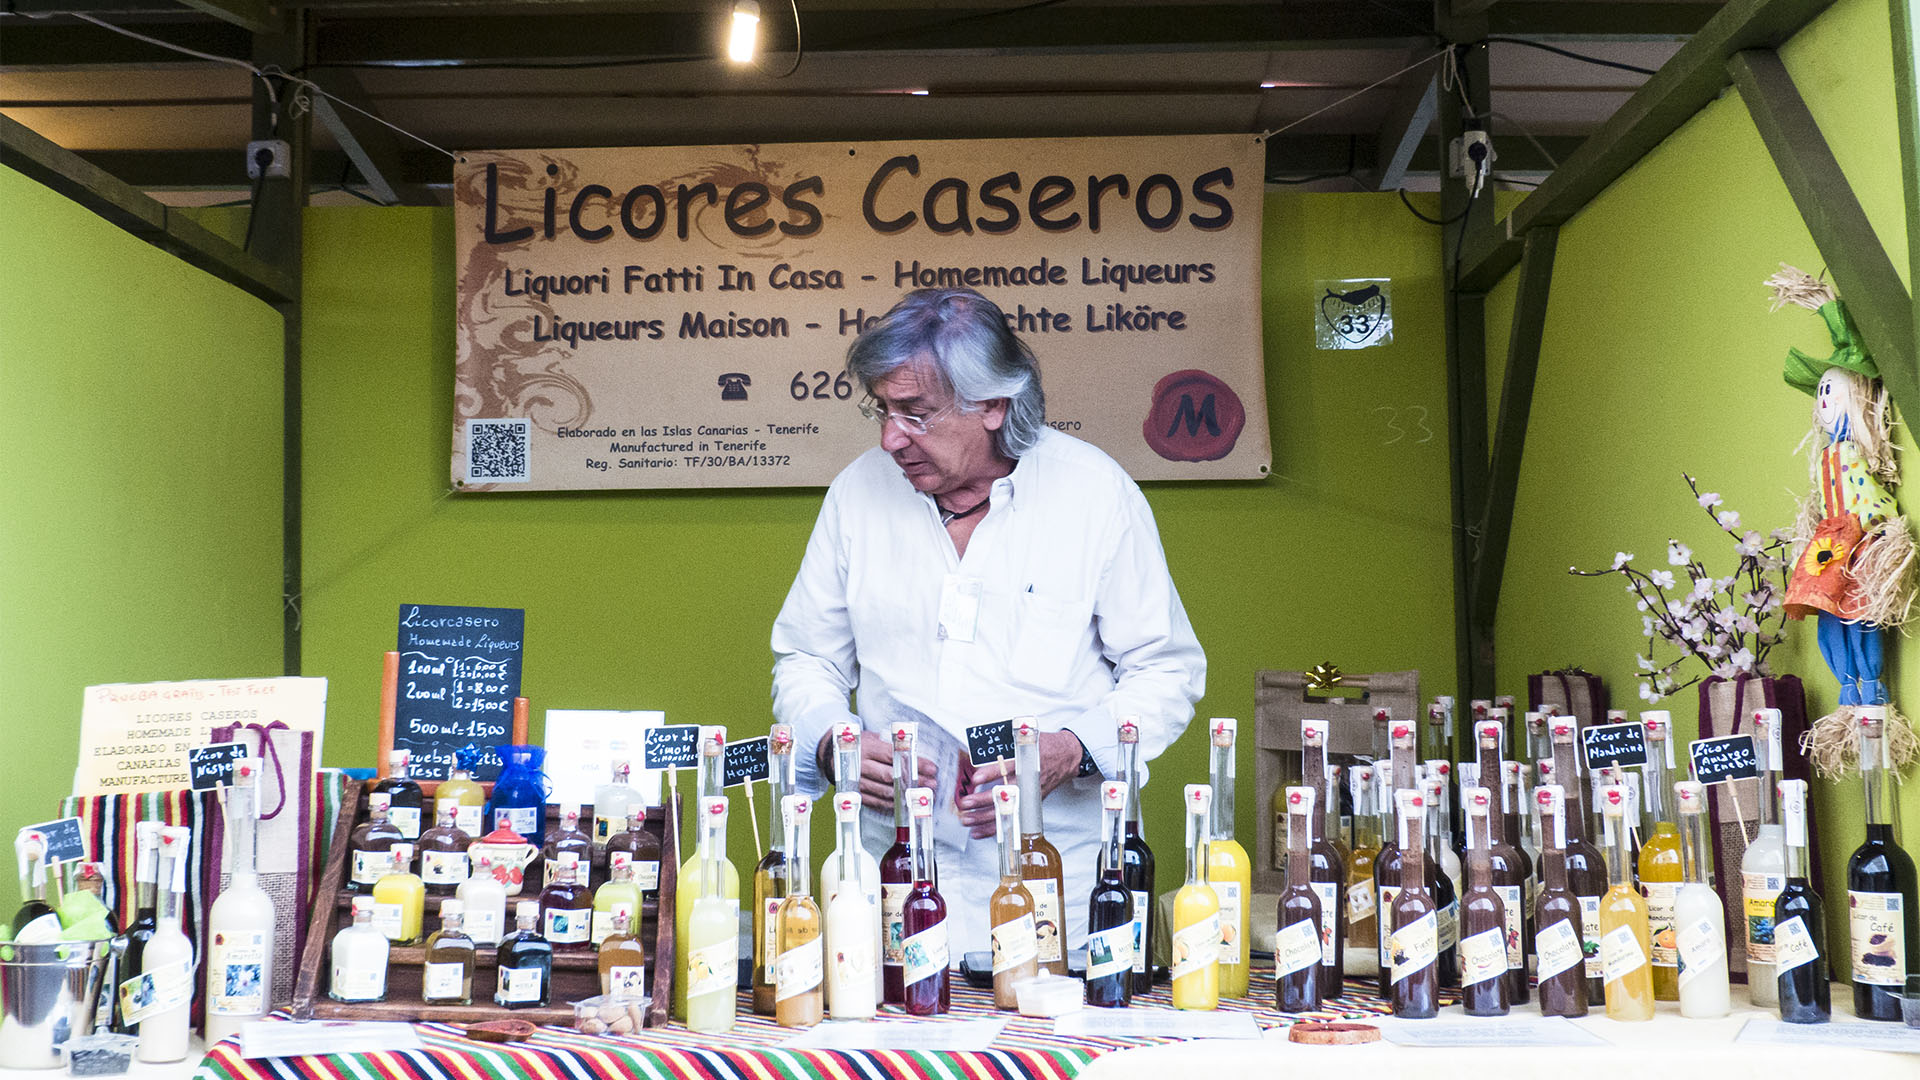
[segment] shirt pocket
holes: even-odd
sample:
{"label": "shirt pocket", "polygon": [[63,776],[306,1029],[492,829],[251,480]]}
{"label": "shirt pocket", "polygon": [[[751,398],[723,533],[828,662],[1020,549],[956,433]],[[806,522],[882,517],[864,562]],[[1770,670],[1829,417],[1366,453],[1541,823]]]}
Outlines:
{"label": "shirt pocket", "polygon": [[1041,692],[1059,693],[1069,688],[1079,670],[1090,631],[1091,605],[1085,601],[1065,599],[1031,592],[1021,592],[1014,595],[1011,647],[1008,663],[1008,674],[1015,683]]}

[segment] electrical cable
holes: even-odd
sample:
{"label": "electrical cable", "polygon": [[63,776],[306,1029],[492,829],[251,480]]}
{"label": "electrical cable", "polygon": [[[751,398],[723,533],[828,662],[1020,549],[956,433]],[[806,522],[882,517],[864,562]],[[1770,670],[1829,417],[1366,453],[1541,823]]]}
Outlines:
{"label": "electrical cable", "polygon": [[1517,45],[1536,49],[1597,66],[1649,76],[1656,74],[1655,70],[1621,62],[1608,60],[1526,38],[1506,36],[1490,36],[1481,40],[1486,43],[1500,43]]}
{"label": "electrical cable", "polygon": [[273,151],[263,148],[256,151],[253,164],[256,170],[253,181],[246,227],[241,247],[243,251],[249,251],[269,166],[273,158]]}
{"label": "electrical cable", "polygon": [[1397,193],[1409,212],[1421,220],[1433,225],[1445,227],[1463,219],[1471,208],[1471,202],[1459,213],[1452,217],[1444,219],[1437,219],[1429,216],[1415,208],[1409,199],[1407,191],[1403,188],[1397,188]]}
{"label": "electrical cable", "polygon": [[[784,79],[794,74],[797,70],[804,56],[800,19],[796,0],[790,0],[792,9],[795,32],[795,54],[792,64],[786,72],[777,76],[767,76],[776,79]],[[755,61],[754,66],[756,71],[763,75],[768,75]]]}

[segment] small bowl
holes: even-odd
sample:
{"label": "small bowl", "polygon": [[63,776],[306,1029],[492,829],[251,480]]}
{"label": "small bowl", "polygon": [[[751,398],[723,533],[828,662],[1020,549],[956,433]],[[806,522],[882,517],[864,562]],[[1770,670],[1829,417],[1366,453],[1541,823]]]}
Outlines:
{"label": "small bowl", "polygon": [[1055,976],[1043,971],[1040,975],[1015,984],[1014,988],[1019,1014],[1031,1017],[1055,1017],[1079,1010],[1084,1006],[1085,986],[1080,979]]}
{"label": "small bowl", "polygon": [[600,995],[573,1003],[576,1030],[584,1034],[599,1034],[622,1035],[638,1032],[645,1027],[647,1011],[651,1003],[650,996]]}

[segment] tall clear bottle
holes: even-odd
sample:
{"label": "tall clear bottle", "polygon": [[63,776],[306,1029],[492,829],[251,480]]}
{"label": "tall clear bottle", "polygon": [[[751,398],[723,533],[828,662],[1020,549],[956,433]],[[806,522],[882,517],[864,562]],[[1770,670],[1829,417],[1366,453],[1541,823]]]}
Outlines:
{"label": "tall clear bottle", "polygon": [[1424,799],[1416,789],[1396,792],[1401,851],[1400,886],[1393,905],[1389,951],[1392,964],[1392,1006],[1395,1017],[1413,1019],[1432,1018],[1438,1014],[1440,945],[1436,906],[1427,875],[1424,836]]}
{"label": "tall clear bottle", "polygon": [[605,865],[608,841],[626,829],[633,809],[645,807],[640,794],[631,784],[631,763],[626,742],[616,740],[611,745],[610,781],[596,788],[593,804],[594,808],[592,851],[595,865]]}
{"label": "tall clear bottle", "polygon": [[1489,845],[1493,818],[1493,800],[1488,788],[1470,787],[1462,791],[1467,833],[1467,889],[1460,905],[1460,932],[1459,951],[1461,998],[1465,1013],[1474,1016],[1506,1016],[1510,1006],[1507,990],[1508,958],[1505,900],[1494,884]]}
{"label": "tall clear bottle", "polygon": [[[1327,762],[1327,722],[1312,719],[1302,721],[1303,786],[1313,789],[1315,812],[1308,822],[1308,880],[1317,895],[1322,945],[1322,969],[1316,981],[1322,996],[1337,996],[1342,986],[1345,946],[1348,929],[1344,904],[1345,886],[1350,854],[1332,839],[1338,822],[1339,792],[1337,778],[1338,769]],[[1291,831],[1292,808],[1289,804],[1288,826]]]}
{"label": "tall clear bottle", "polygon": [[[1554,774],[1564,793],[1565,842],[1563,846],[1568,888],[1578,901],[1580,914],[1578,924],[1587,982],[1586,999],[1590,1006],[1603,1001],[1605,980],[1599,952],[1599,903],[1607,888],[1607,871],[1604,853],[1591,837],[1586,795],[1587,787],[1575,747],[1578,729],[1574,718],[1557,716],[1549,722],[1549,734],[1553,749]],[[1536,925],[1536,943],[1545,929]]]}
{"label": "tall clear bottle", "polygon": [[1780,709],[1757,709],[1753,715],[1761,766],[1758,782],[1758,835],[1749,842],[1743,853],[1741,867],[1744,938],[1749,999],[1754,1006],[1773,1007],[1778,1005],[1777,982],[1774,961],[1773,909],[1786,880],[1784,831],[1778,820],[1775,782],[1784,771]]}
{"label": "tall clear bottle", "polygon": [[1016,775],[1020,790],[1021,846],[1022,875],[1035,904],[1040,966],[1054,975],[1066,975],[1066,927],[1064,901],[1064,865],[1056,847],[1044,835],[1040,777],[1039,726],[1033,717],[1014,718]]}
{"label": "tall clear bottle", "polygon": [[[118,967],[119,986],[139,977],[144,969],[144,948],[156,930],[158,899],[158,857],[161,821],[143,820],[136,823],[136,917],[125,933],[126,942]],[[116,989],[112,1003],[112,1029],[116,1034],[138,1035],[138,1024],[126,1021],[121,997]]]}
{"label": "tall clear bottle", "polygon": [[[820,865],[818,891],[827,909],[827,948],[830,961],[826,987],[827,1007],[835,1019],[869,1017],[883,992],[880,958],[883,952],[879,863],[864,846],[859,832],[859,797],[862,726],[853,720],[836,723],[832,733],[836,791],[834,806],[838,841],[833,853]],[[853,992],[846,1013],[833,1000],[842,982],[843,961],[871,974],[873,986],[869,993]],[[861,895],[847,904],[835,906],[843,886],[849,884]],[[857,927],[870,923],[865,943],[843,935],[861,934]],[[851,797],[851,812],[841,809],[842,797]],[[836,909],[848,914],[836,917]]]}
{"label": "tall clear bottle", "polygon": [[912,823],[907,795],[917,776],[918,765],[915,749],[918,725],[912,721],[893,724],[889,734],[893,760],[893,789],[895,816],[895,840],[879,859],[883,932],[883,999],[886,1004],[904,1005],[904,987],[901,948],[904,937],[902,913],[913,883]]}
{"label": "tall clear bottle", "polygon": [[255,856],[259,759],[245,758],[236,762],[227,799],[228,837],[231,848],[231,879],[209,911],[205,1032],[209,1045],[238,1033],[244,1023],[264,1018],[270,1010],[275,936],[274,903],[258,883]]}
{"label": "tall clear bottle", "polygon": [[776,723],[770,728],[767,746],[768,766],[768,823],[769,849],[755,868],[753,879],[753,935],[754,951],[752,980],[753,1010],[756,1015],[774,1015],[777,998],[774,967],[778,954],[777,918],[779,909],[788,892],[787,855],[783,819],[785,798],[792,791],[794,776],[793,734],[790,725]]}
{"label": "tall clear bottle", "polygon": [[1209,848],[1209,881],[1220,903],[1220,918],[1223,943],[1220,952],[1220,996],[1227,999],[1247,996],[1250,977],[1250,938],[1251,858],[1234,838],[1236,810],[1235,786],[1237,721],[1232,718],[1215,718],[1210,721],[1210,778],[1213,794],[1211,813],[1213,833]]}
{"label": "tall clear bottle", "polygon": [[1460,985],[1457,949],[1460,934],[1458,895],[1454,881],[1445,871],[1445,860],[1452,855],[1446,831],[1443,797],[1446,782],[1438,776],[1426,776],[1421,781],[1424,811],[1425,866],[1434,900],[1438,922],[1440,958],[1439,971],[1440,985],[1444,988],[1456,988]]}
{"label": "tall clear bottle", "polygon": [[[1504,826],[1496,826],[1490,821],[1489,856],[1494,888],[1500,895],[1506,920],[1507,968],[1506,976],[1509,1005],[1527,1004],[1529,997],[1525,936],[1527,919],[1525,912],[1527,871],[1518,852],[1506,838]],[[1501,785],[1500,747],[1504,734],[1495,708],[1488,719],[1476,725],[1475,733],[1479,758],[1478,775],[1490,795],[1503,799],[1510,791]],[[1503,821],[1507,813],[1502,804],[1498,809]]]}
{"label": "tall clear bottle", "polygon": [[1127,805],[1123,854],[1123,881],[1133,898],[1134,947],[1133,994],[1144,994],[1151,991],[1155,975],[1151,954],[1151,944],[1159,918],[1155,901],[1155,868],[1154,855],[1145,837],[1141,798],[1142,778],[1139,756],[1139,717],[1127,716],[1118,721],[1118,736],[1121,778],[1127,785]]}
{"label": "tall clear bottle", "polygon": [[1431,859],[1434,838],[1438,838],[1440,850],[1438,865],[1451,884],[1456,897],[1464,893],[1462,845],[1456,846],[1453,834],[1452,791],[1452,764],[1444,760],[1430,759],[1424,762],[1423,792],[1428,804],[1427,827]]}
{"label": "tall clear bottle", "polygon": [[[699,734],[699,765],[697,775],[696,808],[709,806],[707,800],[724,797],[724,757],[726,745],[726,728],[718,726],[701,726]],[[694,909],[700,897],[703,877],[703,857],[696,843],[696,852],[682,863],[677,880],[675,920],[676,941],[684,941],[689,932]],[[673,1015],[687,1020],[687,989],[689,985],[689,950],[677,949],[675,957]],[[737,906],[741,893],[739,874],[733,863],[727,859],[722,844],[716,869],[721,896]],[[732,1022],[729,1010],[728,1026]]]}
{"label": "tall clear bottle", "polygon": [[159,831],[158,876],[161,885],[155,929],[144,950],[143,971],[130,989],[123,983],[122,993],[129,1022],[140,1025],[136,1059],[148,1063],[169,1063],[184,1060],[189,1049],[191,1000],[194,992],[194,945],[182,930],[181,902],[186,888],[188,852],[191,833],[187,827],[165,826]]}
{"label": "tall clear bottle", "polygon": [[701,797],[697,817],[699,840],[695,855],[696,871],[691,877],[696,897],[691,905],[686,942],[686,1023],[691,1030],[703,1033],[723,1033],[731,1030],[735,1021],[738,962],[737,881],[735,897],[726,896],[725,831],[729,800],[723,795]]}
{"label": "tall clear bottle", "polygon": [[1276,1006],[1281,1012],[1309,1012],[1320,1008],[1323,995],[1324,950],[1322,940],[1321,895],[1311,877],[1310,862],[1312,826],[1316,805],[1316,789],[1311,786],[1285,788],[1289,833],[1286,883],[1279,900],[1274,955],[1275,962]]}
{"label": "tall clear bottle", "polygon": [[1134,922],[1133,899],[1122,880],[1123,817],[1126,810],[1128,785],[1121,781],[1102,782],[1102,846],[1096,882],[1088,899],[1088,955],[1085,979],[1087,1004],[1099,1007],[1124,1007],[1131,1003],[1133,970]]}
{"label": "tall clear bottle", "polygon": [[1648,831],[1642,838],[1637,861],[1642,891],[1647,901],[1651,939],[1651,963],[1656,1001],[1679,1000],[1676,901],[1683,875],[1681,844],[1677,821],[1670,805],[1675,756],[1670,717],[1666,711],[1648,711],[1641,714],[1645,726],[1648,755],[1642,786]]}
{"label": "tall clear bottle", "polygon": [[1539,1006],[1543,1015],[1569,1017],[1586,1016],[1590,1008],[1584,966],[1581,900],[1570,888],[1567,870],[1567,827],[1570,814],[1566,801],[1566,789],[1557,784],[1543,784],[1534,791],[1542,828],[1541,888],[1536,898],[1535,931]]}
{"label": "tall clear bottle", "polygon": [[824,950],[822,915],[812,896],[809,845],[812,802],[807,796],[790,794],[782,796],[782,817],[786,854],[786,894],[774,915],[776,949],[773,960],[776,1022],[781,1027],[810,1027],[820,1022],[823,1016]]}
{"label": "tall clear bottle", "polygon": [[951,961],[946,904],[938,889],[936,860],[932,834],[933,797],[930,789],[914,787],[908,793],[912,827],[913,887],[902,907],[902,971],[904,1007],[908,1015],[923,1016],[946,1014],[950,1008],[949,966]]}
{"label": "tall clear bottle", "polygon": [[1916,876],[1912,858],[1896,842],[1888,808],[1887,781],[1892,772],[1885,729],[1886,706],[1859,706],[1859,764],[1864,785],[1866,838],[1848,860],[1847,875],[1853,999],[1856,1014],[1865,1019],[1900,1021],[1902,1017],[1900,995],[1909,976],[1920,976],[1920,897],[1916,897]]}
{"label": "tall clear bottle", "polygon": [[1187,785],[1185,791],[1187,866],[1186,882],[1175,894],[1171,948],[1172,1003],[1176,1009],[1207,1010],[1218,1008],[1219,992],[1220,909],[1218,899],[1208,882],[1209,860],[1211,789],[1206,785]]}
{"label": "tall clear bottle", "polygon": [[1781,1020],[1790,1023],[1825,1023],[1831,1019],[1829,964],[1824,943],[1825,927],[1822,898],[1811,886],[1807,826],[1807,783],[1800,780],[1783,780],[1778,787],[1783,821],[1787,880],[1775,903],[1773,922],[1775,953],[1776,992]]}
{"label": "tall clear bottle", "polygon": [[995,1008],[1008,1011],[1017,1007],[1015,985],[1038,974],[1038,945],[1034,901],[1021,876],[1019,857],[1019,790],[1016,786],[1002,785],[993,789],[996,831],[1000,855],[1000,882],[989,899],[989,917]]}
{"label": "tall clear bottle", "polygon": [[1374,767],[1358,764],[1347,771],[1353,804],[1353,842],[1346,871],[1344,905],[1346,917],[1347,939],[1342,966],[1344,975],[1371,976],[1379,974],[1379,945],[1377,907],[1374,879],[1374,864],[1380,848],[1379,817],[1374,805],[1376,783]]}
{"label": "tall clear bottle", "polygon": [[1626,818],[1635,811],[1630,792],[1626,785],[1610,785],[1601,791],[1601,807],[1609,851],[1609,888],[1601,904],[1601,952],[1606,975],[1605,992],[1606,1016],[1621,1021],[1648,1021],[1654,1016],[1654,990],[1650,963],[1650,938],[1646,899],[1633,884]]}
{"label": "tall clear bottle", "polygon": [[1675,911],[1678,987],[1681,1015],[1691,1018],[1718,1018],[1730,1012],[1731,1002],[1724,905],[1711,884],[1710,859],[1707,835],[1705,786],[1695,781],[1679,781],[1674,788],[1683,845],[1683,882],[1676,898]]}

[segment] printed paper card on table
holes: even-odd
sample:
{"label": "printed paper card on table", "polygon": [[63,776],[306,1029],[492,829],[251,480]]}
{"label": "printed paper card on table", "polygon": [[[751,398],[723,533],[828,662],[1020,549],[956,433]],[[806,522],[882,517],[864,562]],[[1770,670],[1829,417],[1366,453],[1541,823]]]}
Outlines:
{"label": "printed paper card on table", "polygon": [[480,751],[473,778],[482,781],[496,780],[502,764],[497,748],[510,743],[514,701],[520,692],[524,631],[524,610],[515,609],[406,604],[399,608],[398,639],[400,671],[396,705],[394,748],[410,750],[412,774],[419,779],[443,780],[450,776],[455,752],[470,745]]}
{"label": "printed paper card on table", "polygon": [[643,767],[644,742],[647,730],[665,725],[664,711],[570,710],[552,709],[545,711],[545,769],[553,790],[548,800],[556,804],[592,804],[598,788],[610,782],[615,742],[624,743],[625,758],[631,766],[629,783],[640,793],[648,806],[660,806],[661,772]]}
{"label": "printed paper card on table", "polygon": [[314,756],[321,761],[328,681],[324,678],[278,677],[100,685],[88,687],[83,693],[79,761],[74,774],[73,794],[79,797],[188,788],[189,777],[187,750],[210,743],[215,727],[281,723],[294,730],[314,732]]}

